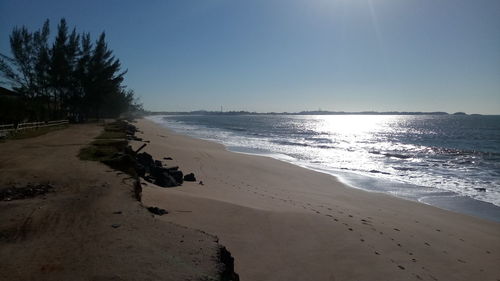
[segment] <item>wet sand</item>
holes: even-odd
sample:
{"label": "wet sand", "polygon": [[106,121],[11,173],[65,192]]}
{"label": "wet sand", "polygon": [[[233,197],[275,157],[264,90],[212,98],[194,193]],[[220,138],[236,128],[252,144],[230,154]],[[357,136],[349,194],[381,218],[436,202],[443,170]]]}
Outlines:
{"label": "wet sand", "polygon": [[178,165],[185,173],[194,172],[198,181],[203,181],[204,185],[187,181],[182,187],[164,188],[149,184],[143,188],[143,204],[164,208],[170,211],[169,215],[161,216],[163,220],[202,230],[219,237],[221,243],[227,247],[235,258],[236,269],[242,280],[500,280],[500,223],[493,222],[382,194],[363,191],[345,186],[334,177],[302,168],[270,158],[229,152],[221,145],[176,134],[148,120],[141,119],[137,124],[142,133],[137,135],[152,142],[143,150],[160,159],[171,156],[174,160],[162,160],[166,165]]}

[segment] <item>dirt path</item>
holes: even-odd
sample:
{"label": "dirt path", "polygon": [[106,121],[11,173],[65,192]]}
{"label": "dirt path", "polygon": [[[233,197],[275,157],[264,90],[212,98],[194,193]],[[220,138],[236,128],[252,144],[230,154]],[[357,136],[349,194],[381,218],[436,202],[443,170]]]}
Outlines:
{"label": "dirt path", "polygon": [[25,186],[29,183],[51,184],[52,192],[34,198],[8,201],[0,201],[0,280],[197,280],[215,277],[217,265],[216,257],[218,246],[213,236],[158,220],[146,211],[133,197],[132,182],[126,175],[118,173],[97,162],[82,161],[77,158],[78,151],[100,133],[103,128],[95,124],[73,126],[35,138],[0,143],[0,189],[12,186]]}

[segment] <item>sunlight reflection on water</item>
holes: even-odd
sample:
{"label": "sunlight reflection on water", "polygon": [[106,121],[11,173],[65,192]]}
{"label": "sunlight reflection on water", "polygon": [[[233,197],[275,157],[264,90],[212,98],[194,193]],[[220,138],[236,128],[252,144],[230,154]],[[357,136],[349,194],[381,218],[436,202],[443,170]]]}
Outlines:
{"label": "sunlight reflection on water", "polygon": [[[181,133],[222,143],[233,150],[259,153],[269,153],[288,157],[286,161],[310,168],[327,171],[345,171],[418,186],[441,189],[500,205],[500,116],[437,116],[421,115],[417,116],[373,115],[345,115],[297,116],[270,115],[226,116],[222,115],[204,116],[189,116],[154,117],[160,122]],[[476,188],[485,188],[488,192],[481,192]]]}

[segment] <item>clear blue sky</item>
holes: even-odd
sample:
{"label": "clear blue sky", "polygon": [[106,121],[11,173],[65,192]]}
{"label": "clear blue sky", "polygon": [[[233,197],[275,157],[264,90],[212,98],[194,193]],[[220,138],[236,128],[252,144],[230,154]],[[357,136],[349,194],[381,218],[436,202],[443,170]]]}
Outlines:
{"label": "clear blue sky", "polygon": [[109,45],[128,70],[125,83],[136,92],[148,110],[194,110],[199,109],[218,110],[222,104],[226,110],[273,111],[330,110],[359,111],[363,110],[438,111],[500,114],[500,0],[223,0],[132,1],[116,0],[80,1],[65,1],[0,0],[0,52],[9,53],[8,36],[13,27],[24,25],[31,29],[39,28],[47,17],[51,20],[53,34],[59,18],[64,17],[80,31],[89,31],[95,39],[102,30],[106,31]]}

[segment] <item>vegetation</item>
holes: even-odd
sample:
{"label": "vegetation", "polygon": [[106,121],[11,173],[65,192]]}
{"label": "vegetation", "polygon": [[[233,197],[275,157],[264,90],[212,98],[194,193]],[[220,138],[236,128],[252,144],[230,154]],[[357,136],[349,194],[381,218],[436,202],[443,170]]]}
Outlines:
{"label": "vegetation", "polygon": [[13,90],[19,94],[19,98],[2,98],[1,104],[9,104],[9,108],[13,108],[7,116],[0,116],[0,120],[6,122],[14,122],[22,120],[52,120],[66,118],[77,121],[84,120],[91,118],[116,117],[124,112],[139,110],[142,106],[135,101],[134,91],[126,89],[123,83],[126,71],[122,71],[120,60],[115,57],[106,42],[105,32],[101,33],[97,40],[93,43],[89,33],[77,33],[76,28],[69,30],[65,19],[61,19],[57,29],[57,33],[52,43],[49,42],[50,32],[50,27],[48,19],[38,31],[30,32],[26,27],[14,28],[10,36],[11,57],[0,53],[0,73],[3,78],[0,82],[4,84],[9,84]]}
{"label": "vegetation", "polygon": [[104,131],[88,146],[82,149],[79,154],[80,159],[84,160],[99,161],[103,161],[112,159],[115,154],[124,151],[128,144],[126,137],[126,122],[121,120],[120,120],[104,125]]}
{"label": "vegetation", "polygon": [[121,120],[116,121],[105,125],[104,130],[89,146],[82,148],[79,153],[79,158],[83,160],[95,161],[99,161],[115,169],[123,172],[135,177],[137,175],[135,167],[136,165],[136,160],[132,155],[133,153],[126,139],[128,131],[130,127],[125,121]]}

